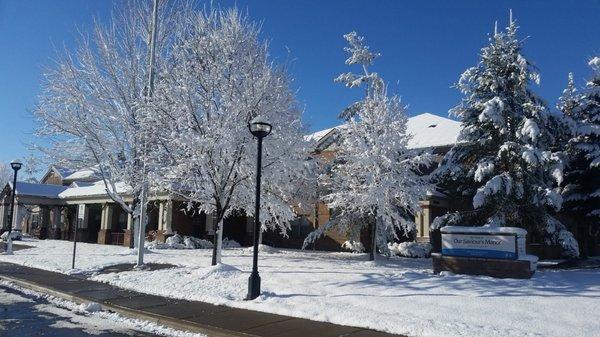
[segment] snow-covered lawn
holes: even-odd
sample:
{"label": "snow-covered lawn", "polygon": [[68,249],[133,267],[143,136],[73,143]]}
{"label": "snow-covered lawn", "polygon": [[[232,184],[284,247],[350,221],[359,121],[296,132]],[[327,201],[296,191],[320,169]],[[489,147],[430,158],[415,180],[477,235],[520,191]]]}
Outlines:
{"label": "snow-covered lawn", "polygon": [[[415,336],[595,336],[600,330],[600,323],[595,316],[600,310],[600,270],[538,271],[531,280],[498,279],[446,274],[432,275],[430,259],[382,258],[375,263],[366,262],[363,254],[337,253],[268,249],[260,252],[259,263],[263,295],[254,301],[243,301],[247,291],[247,280],[251,266],[251,250],[247,248],[224,249],[223,265],[210,267],[211,250],[154,250],[146,255],[146,262],[175,264],[177,268],[153,271],[138,271],[94,275],[92,279],[151,294],[202,301],[274,313]],[[0,256],[0,260],[66,273],[70,272],[72,242],[50,240],[40,241],[32,240],[23,242],[36,248],[16,251],[14,256]],[[114,264],[135,262],[135,251],[122,247],[80,243],[78,247],[77,265],[81,270],[92,271]]]}

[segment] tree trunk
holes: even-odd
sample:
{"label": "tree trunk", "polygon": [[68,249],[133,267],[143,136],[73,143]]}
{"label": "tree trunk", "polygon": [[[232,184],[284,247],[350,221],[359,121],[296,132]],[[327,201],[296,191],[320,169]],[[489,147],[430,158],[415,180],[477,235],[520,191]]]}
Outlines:
{"label": "tree trunk", "polygon": [[221,263],[222,251],[223,231],[223,219],[221,219],[218,224],[217,229],[218,229],[217,236],[217,242],[216,261],[217,263]]}
{"label": "tree trunk", "polygon": [[376,250],[376,240],[377,226],[378,218],[376,218],[374,223],[372,224],[371,233],[371,250],[369,258],[369,261],[373,261],[375,260]]}

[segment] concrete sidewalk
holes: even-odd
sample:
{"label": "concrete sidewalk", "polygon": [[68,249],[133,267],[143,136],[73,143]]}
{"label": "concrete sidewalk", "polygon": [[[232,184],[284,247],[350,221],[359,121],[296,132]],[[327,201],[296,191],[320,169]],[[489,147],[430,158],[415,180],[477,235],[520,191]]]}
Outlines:
{"label": "concrete sidewalk", "polygon": [[177,329],[203,333],[209,336],[251,336],[296,337],[323,337],[336,336],[359,337],[376,337],[399,336],[376,331],[272,314],[244,309],[240,309],[194,301],[178,300],[130,291],[99,282],[88,280],[82,277],[71,276],[13,264],[0,262],[0,278],[34,290],[79,303],[96,302],[102,305],[103,309],[117,312],[126,316],[154,322]]}

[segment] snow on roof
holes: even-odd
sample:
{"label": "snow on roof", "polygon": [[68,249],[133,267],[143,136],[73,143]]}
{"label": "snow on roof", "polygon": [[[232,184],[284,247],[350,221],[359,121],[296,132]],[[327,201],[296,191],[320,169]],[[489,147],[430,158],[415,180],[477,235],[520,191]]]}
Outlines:
{"label": "snow on roof", "polygon": [[[19,181],[16,185],[17,185],[16,194],[17,196],[22,195],[39,197],[54,198],[58,198],[60,193],[66,190],[67,187],[59,185],[44,184],[23,182]],[[12,181],[9,185],[12,190]]]}
{"label": "snow on roof", "polygon": [[70,174],[66,176],[63,177],[64,180],[72,180],[70,181],[79,180],[96,179],[100,178],[100,174],[97,168],[95,167],[91,167],[93,168],[87,168],[74,171]]}
{"label": "snow on roof", "polygon": [[[461,123],[447,118],[428,113],[424,113],[407,119],[407,132],[413,136],[408,143],[408,148],[422,148],[446,146],[450,146],[455,144],[459,133],[461,129]],[[305,140],[309,141],[320,142],[334,130],[344,128],[346,124],[342,124],[335,127],[322,130],[305,136]]]}
{"label": "snow on roof", "polygon": [[[105,186],[104,181],[100,180],[92,183],[82,183],[78,182],[73,184],[58,195],[59,198],[77,197],[94,196],[105,196],[107,195]],[[127,193],[129,189],[125,183],[116,183],[117,193]]]}
{"label": "snow on roof", "polygon": [[310,142],[313,141],[318,141],[335,129],[340,127],[343,125],[340,125],[335,127],[326,129],[304,136],[305,140]]}
{"label": "snow on roof", "polygon": [[458,136],[461,129],[461,123],[453,120],[429,113],[425,113],[409,118],[407,124],[407,132],[413,136],[408,143],[408,148],[424,148],[454,145],[457,141]]}
{"label": "snow on roof", "polygon": [[64,178],[76,172],[76,170],[64,167],[53,165],[51,168],[51,170],[53,170],[59,174],[61,178],[65,179]]}

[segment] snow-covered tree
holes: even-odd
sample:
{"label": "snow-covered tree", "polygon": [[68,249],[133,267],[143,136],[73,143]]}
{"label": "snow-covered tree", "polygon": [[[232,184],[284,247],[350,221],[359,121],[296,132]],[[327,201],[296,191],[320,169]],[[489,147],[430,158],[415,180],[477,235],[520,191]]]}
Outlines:
{"label": "snow-covered tree", "polygon": [[587,83],[583,91],[578,93],[570,73],[568,85],[559,101],[558,108],[563,112],[571,131],[571,138],[565,143],[565,151],[568,164],[565,173],[565,185],[562,193],[564,201],[564,211],[574,218],[579,227],[578,231],[586,233],[582,237],[585,242],[580,242],[583,254],[587,254],[588,238],[598,236],[600,229],[600,57],[595,57],[590,60],[589,64],[593,71],[592,77]]}
{"label": "snow-covered tree", "polygon": [[[147,98],[152,12],[152,1],[136,1],[121,4],[116,8],[108,25],[96,24],[91,35],[83,34],[75,51],[66,50],[56,63],[44,73],[45,81],[35,114],[40,123],[38,134],[48,139],[51,145],[41,149],[53,162],[70,167],[97,167],[102,175],[108,195],[127,212],[135,215],[136,223],[139,218],[141,206],[140,199],[146,172],[152,172],[149,153],[155,141],[155,136],[161,126],[149,121],[149,107],[153,104]],[[155,65],[159,68],[168,55],[173,35],[184,28],[184,14],[189,11],[184,2],[171,5],[165,1],[160,1],[157,31]],[[133,203],[126,203],[124,195],[133,195]]]}
{"label": "snow-covered tree", "polygon": [[464,95],[461,103],[450,111],[461,120],[463,128],[459,136],[460,143],[448,152],[436,173],[437,178],[454,187],[458,193],[472,198],[473,211],[453,213],[437,220],[434,227],[450,223],[463,225],[510,226],[525,227],[532,235],[541,236],[545,241],[562,244],[566,256],[578,256],[577,244],[572,235],[553,215],[561,208],[562,198],[556,186],[562,182],[562,154],[549,150],[554,141],[549,122],[547,109],[542,100],[536,96],[530,88],[531,82],[539,83],[539,76],[532,65],[521,55],[522,43],[517,36],[517,25],[511,18],[509,26],[502,32],[496,32],[490,39],[490,44],[482,49],[479,63],[462,74],[457,86]]}
{"label": "snow-covered tree", "polygon": [[0,166],[0,184],[1,188],[5,187],[7,183],[12,182],[13,176],[13,171],[9,164],[1,163]]}
{"label": "snow-covered tree", "polygon": [[172,166],[163,183],[175,193],[188,199],[190,208],[213,215],[216,228],[213,262],[219,264],[223,229],[223,220],[234,212],[244,211],[247,216],[253,216],[254,207],[257,142],[249,132],[248,123],[258,115],[273,125],[272,133],[264,139],[261,206],[262,230],[275,229],[286,235],[290,221],[296,217],[294,206],[298,206],[296,195],[303,190],[307,150],[304,142],[300,111],[290,86],[291,81],[284,68],[275,66],[268,58],[268,45],[261,40],[259,27],[236,9],[224,10],[198,11],[187,18],[186,30],[177,33],[171,57],[160,72],[155,99],[160,101],[154,118],[160,120],[159,124],[167,126],[160,141],[164,151],[158,154]]}
{"label": "snow-covered tree", "polygon": [[331,173],[329,193],[322,198],[335,211],[330,221],[310,234],[305,241],[305,246],[329,230],[337,230],[356,240],[364,228],[371,226],[372,250],[369,259],[374,260],[377,248],[387,253],[387,243],[397,237],[399,233],[407,234],[415,231],[414,214],[420,210],[419,201],[424,199],[430,186],[427,182],[427,177],[419,175],[419,167],[430,164],[430,156],[426,154],[419,155],[407,149],[407,144],[410,138],[406,131],[407,118],[402,104],[397,96],[388,96],[383,79],[376,73],[369,71],[369,67],[378,54],[371,52],[363,42],[363,38],[352,32],[344,36],[350,45],[345,49],[350,55],[345,64],[362,66],[363,74],[344,73],[335,80],[351,88],[366,85],[366,95],[363,100],[353,104],[343,112],[341,117],[348,119],[346,126],[340,130],[342,142],[339,153]]}
{"label": "snow-covered tree", "polygon": [[32,153],[26,159],[24,165],[23,164],[24,173],[26,174],[26,178],[24,180],[27,182],[33,183],[37,183],[38,181],[36,177],[37,173],[40,171],[39,166],[39,158],[35,157]]}

